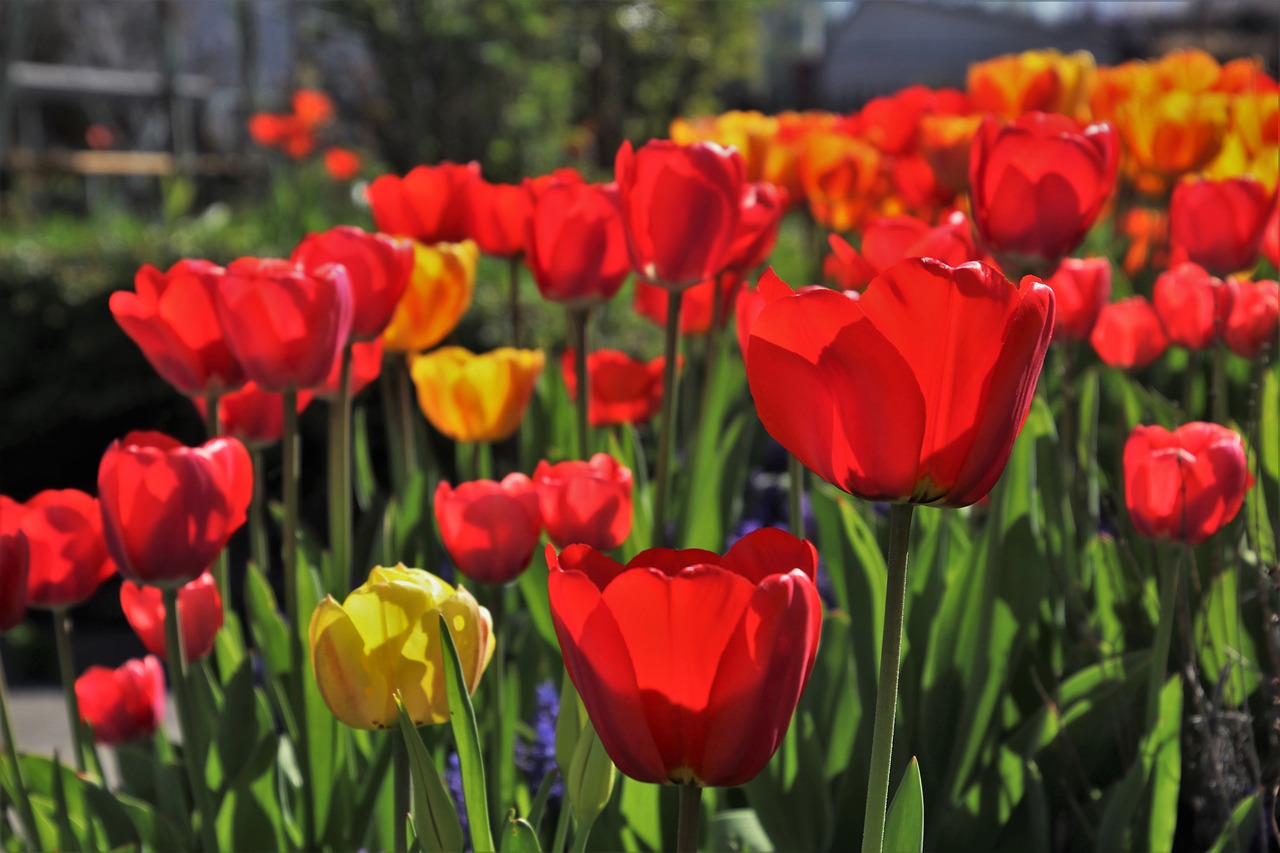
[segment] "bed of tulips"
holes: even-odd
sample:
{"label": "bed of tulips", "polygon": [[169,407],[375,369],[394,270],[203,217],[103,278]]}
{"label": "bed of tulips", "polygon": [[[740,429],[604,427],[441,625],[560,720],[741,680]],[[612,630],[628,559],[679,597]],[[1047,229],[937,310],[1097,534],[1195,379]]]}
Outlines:
{"label": "bed of tulips", "polygon": [[[197,447],[149,430],[122,436],[101,456],[97,497],[66,489],[0,502],[0,630],[15,626],[29,607],[53,610],[74,754],[22,754],[3,708],[4,849],[586,850],[833,849],[1239,850],[1274,846],[1280,767],[1280,408],[1277,172],[1280,90],[1255,59],[1220,63],[1195,51],[1101,69],[1088,56],[1035,52],[974,65],[965,92],[912,87],[847,115],[734,113],[675,122],[669,139],[622,145],[612,182],[590,183],[569,169],[509,186],[487,183],[475,164],[423,166],[368,186],[376,233],[344,224],[306,238],[283,259],[184,260],[165,272],[146,266],[109,304],[117,322],[163,377],[204,413],[210,439]],[[73,670],[70,615],[113,571],[122,574],[121,610],[151,654],[117,669]],[[510,288],[510,346],[479,355],[446,342],[477,288]],[[565,347],[555,355],[522,348],[521,279],[564,310]],[[599,321],[630,278],[633,310],[664,330],[644,354],[611,349]],[[318,402],[327,409],[327,458],[301,457],[298,416]],[[779,233],[800,246],[794,268],[768,266]],[[161,726],[169,692],[178,719]]]}

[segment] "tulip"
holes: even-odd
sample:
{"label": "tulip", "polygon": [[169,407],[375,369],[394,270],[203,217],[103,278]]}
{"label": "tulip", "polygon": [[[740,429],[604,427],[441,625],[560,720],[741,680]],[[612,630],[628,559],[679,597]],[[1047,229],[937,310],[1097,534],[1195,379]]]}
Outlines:
{"label": "tulip", "polygon": [[805,194],[811,214],[816,221],[834,231],[845,232],[858,228],[876,208],[885,191],[881,178],[882,156],[874,146],[852,135],[831,129],[812,132],[806,140],[800,168]]}
{"label": "tulip", "polygon": [[632,472],[607,454],[597,453],[588,461],[568,461],[553,465],[543,460],[535,469],[533,477],[543,520],[549,537],[557,547],[563,548],[571,544],[580,544],[602,551],[619,547],[630,533],[632,517]]}
{"label": "tulip", "polygon": [[747,379],[764,428],[802,463],[835,486],[864,499],[960,507],[976,502],[989,491],[1003,470],[1027,412],[1051,334],[1054,315],[1053,291],[1031,276],[1015,287],[995,270],[976,261],[953,268],[935,259],[908,259],[881,273],[857,300],[833,291],[794,293],[775,278],[762,277],[760,286],[767,303],[752,325],[746,358]]}
{"label": "tulip", "polygon": [[410,370],[422,411],[429,421],[443,434],[457,441],[498,441],[511,435],[518,427],[532,396],[535,384],[544,366],[545,357],[541,351],[504,347],[480,356],[460,347],[443,347],[430,353],[411,357]]}
{"label": "tulip", "polygon": [[1193,545],[1203,542],[1233,519],[1239,511],[1253,479],[1249,472],[1243,440],[1237,432],[1216,424],[1193,421],[1171,432],[1159,426],[1136,426],[1126,442],[1123,457],[1126,506],[1135,528],[1142,536],[1159,540],[1171,540]]}
{"label": "tulip", "polygon": [[[621,351],[602,349],[591,352],[587,357],[589,406],[589,419],[591,427],[600,427],[626,423],[637,424],[647,423],[658,413],[662,397],[662,376],[664,359],[659,357],[647,362],[633,358]],[[565,350],[561,360],[562,372],[570,400],[576,402],[579,392],[574,365],[574,350]]]}
{"label": "tulip", "polygon": [[[0,518],[0,633],[10,630],[23,620],[27,606],[27,591],[29,559],[29,549],[27,537],[19,528],[6,529],[10,523],[7,518]],[[0,495],[0,515],[18,515],[12,510],[18,506],[12,502],[10,508],[3,505],[9,500]]]}
{"label": "tulip", "polygon": [[313,274],[285,260],[244,258],[231,263],[214,304],[228,343],[250,378],[265,390],[279,392],[309,388],[322,384],[351,331],[352,299],[349,279],[343,267],[331,264]]}
{"label": "tulip", "polygon": [[467,206],[469,219],[468,236],[475,241],[481,252],[489,255],[511,258],[525,252],[525,234],[528,221],[532,213],[532,204],[528,192],[522,184],[498,184],[476,177],[471,183]]}
{"label": "tulip", "polygon": [[1088,340],[1101,310],[1110,300],[1112,284],[1112,270],[1110,261],[1105,257],[1083,259],[1069,258],[1063,259],[1054,273],[1046,282],[1055,294],[1055,318],[1054,339],[1081,341]]}
{"label": "tulip", "polygon": [[1270,218],[1266,227],[1263,242],[1263,252],[1274,268],[1280,269],[1280,202],[1273,207]]}
{"label": "tulip", "polygon": [[[728,272],[719,276],[716,280],[701,282],[684,291],[681,302],[678,326],[679,333],[683,335],[694,335],[707,334],[718,315],[721,328],[727,322],[729,311],[742,281],[740,274]],[[639,315],[661,327],[666,325],[669,305],[666,292],[660,287],[638,280],[635,286],[633,308]],[[717,307],[712,301],[717,294],[721,304]]]}
{"label": "tulip", "polygon": [[[189,663],[201,660],[213,650],[216,637],[223,624],[224,618],[221,596],[214,578],[208,571],[178,589],[178,613],[184,659]],[[153,586],[140,586],[126,579],[121,586],[120,603],[126,619],[150,653],[167,659],[167,644],[165,630],[166,614],[160,589]]]}
{"label": "tulip", "polygon": [[121,290],[110,295],[110,309],[117,322],[141,350],[157,373],[168,383],[186,395],[203,395],[210,392],[219,393],[239,387],[246,381],[245,372],[230,349],[219,324],[214,307],[225,273],[222,268],[203,260],[181,260],[163,273],[149,265],[144,265],[135,276],[135,293]]}
{"label": "tulip", "polygon": [[1121,265],[1131,278],[1145,268],[1162,268],[1168,265],[1168,217],[1165,211],[1136,205],[1128,210],[1117,222],[1119,232],[1130,241]]}
{"label": "tulip", "polygon": [[876,275],[901,260],[909,258],[931,257],[953,266],[981,259],[972,237],[968,218],[961,211],[952,211],[936,227],[914,217],[902,215],[879,218],[864,230],[861,254],[839,235],[831,234],[828,239],[832,252],[824,261],[824,275],[835,282],[840,289],[861,291]]}
{"label": "tulip", "polygon": [[361,157],[355,152],[346,148],[334,146],[326,149],[323,156],[323,162],[326,173],[332,181],[343,182],[349,181],[359,175],[362,165]]}
{"label": "tulip", "polygon": [[624,566],[586,545],[571,545],[558,556],[547,546],[551,613],[567,670],[609,755],[622,773],[645,783],[739,786],[759,774],[782,740],[816,658],[823,610],[813,581],[818,558],[812,544],[769,527],[751,533],[733,545],[723,557],[709,551],[656,548],[642,552]]}
{"label": "tulip", "polygon": [[545,299],[579,308],[601,303],[615,296],[631,270],[622,220],[617,207],[617,192],[615,186],[558,181],[539,189],[530,186],[526,192],[533,211],[526,224],[525,239],[527,262],[539,291]]}
{"label": "tulip", "polygon": [[1224,326],[1231,311],[1233,292],[1199,265],[1187,262],[1163,273],[1157,278],[1153,293],[1153,306],[1171,343],[1192,350],[1209,348],[1219,338],[1219,330]]}
{"label": "tulip", "polygon": [[738,230],[744,180],[744,164],[738,152],[709,142],[684,146],[665,140],[652,140],[634,152],[630,142],[624,142],[617,154],[615,169],[622,222],[633,269],[650,282],[679,291],[717,275],[727,267]]}
{"label": "tulip", "polygon": [[1115,108],[1114,121],[1124,140],[1126,149],[1137,167],[1160,178],[1171,179],[1198,170],[1210,162],[1221,149],[1228,125],[1228,99],[1224,94],[1209,92],[1198,93],[1177,90],[1137,94],[1120,102]]}
{"label": "tulip", "polygon": [[1043,52],[1029,51],[1021,54],[1006,55],[970,64],[967,74],[967,89],[974,112],[993,113],[1008,119],[1016,119],[1030,112],[1055,112],[1062,101],[1064,86],[1056,64]]}
{"label": "tulip", "polygon": [[[352,399],[381,375],[385,345],[380,338],[369,341],[351,344],[351,359],[348,394]],[[338,399],[341,363],[336,361],[331,368],[324,382],[315,389],[315,397],[331,402]]]}
{"label": "tulip", "polygon": [[1273,344],[1280,329],[1280,282],[1264,280],[1255,282],[1244,280],[1228,279],[1227,286],[1232,292],[1231,309],[1222,330],[1222,338],[1231,351],[1245,358],[1256,358],[1265,347]]}
{"label": "tulip", "polygon": [[309,234],[293,251],[291,259],[314,276],[321,276],[321,268],[328,264],[339,264],[345,268],[351,291],[352,311],[351,340],[370,341],[380,336],[388,325],[408,284],[414,262],[413,243],[408,240],[365,231],[352,226],[338,226],[325,232]]}
{"label": "tulip", "polygon": [[420,243],[414,245],[414,264],[409,283],[383,336],[384,347],[389,351],[400,353],[416,353],[434,346],[453,330],[471,302],[479,250],[474,242],[467,242],[427,246]]}
{"label": "tulip", "polygon": [[767,260],[776,242],[782,218],[786,211],[788,196],[786,190],[767,182],[744,184],[739,212],[739,224],[731,247],[727,268],[740,273],[755,269]]}
{"label": "tulip", "polygon": [[293,94],[291,101],[294,115],[306,126],[314,128],[329,124],[334,120],[335,111],[332,99],[323,91],[312,89],[300,89]]}
{"label": "tulip", "polygon": [[[739,345],[739,350],[745,361],[751,327],[767,302],[765,291],[777,292],[778,286],[787,287],[777,276],[773,269],[769,267],[762,275],[760,280],[762,284],[766,279],[770,282],[762,287],[744,288],[739,292],[735,308],[736,331]],[[830,235],[831,244],[834,250],[838,243],[849,248],[849,251],[856,253],[844,240],[836,235]],[[828,289],[820,285],[813,285],[799,288],[797,292],[802,293]],[[851,298],[857,298],[857,291],[850,290],[844,294]],[[866,263],[858,256],[859,262]],[[873,273],[868,279],[875,277]]]}
{"label": "tulip", "polygon": [[149,654],[146,658],[130,660],[117,669],[95,666],[91,667],[75,681],[74,687],[82,719],[91,729],[96,742],[106,745],[114,745],[151,736],[163,720],[165,711],[165,679],[160,660]]}
{"label": "tulip", "polygon": [[1052,265],[1077,247],[1097,218],[1114,186],[1118,160],[1116,133],[1106,123],[1082,127],[1066,116],[1032,112],[1002,128],[994,118],[986,119],[974,140],[970,162],[970,191],[975,227],[983,242],[1005,263],[1034,268]]}
{"label": "tulip", "polygon": [[[219,435],[229,436],[238,439],[250,449],[257,449],[271,445],[280,440],[283,432],[283,413],[282,394],[264,391],[255,383],[249,382],[239,390],[223,395],[219,401]],[[297,412],[301,415],[315,396],[309,391],[300,391],[297,395]],[[191,400],[203,418],[207,415],[207,407],[205,399],[197,396]]]}
{"label": "tulip", "polygon": [[246,448],[234,438],[215,438],[196,448],[185,447],[173,438],[157,432],[134,432],[112,443],[99,463],[98,482],[103,529],[107,548],[123,576],[137,583],[176,587],[188,583],[204,573],[224,547],[231,535],[244,523],[252,492],[253,470]]}
{"label": "tulip", "polygon": [[981,114],[971,115],[927,115],[922,118],[920,130],[920,145],[921,153],[928,163],[937,181],[953,193],[965,192],[968,188],[968,168],[972,141],[983,119]]}
{"label": "tulip", "polygon": [[1250,176],[1220,181],[1206,180],[1184,182],[1175,187],[1169,212],[1171,255],[1174,263],[1187,260],[1197,263],[1215,275],[1225,275],[1250,269],[1257,263],[1268,218],[1275,202],[1275,195]]}
{"label": "tulip", "polygon": [[504,584],[517,578],[528,566],[541,532],[542,524],[535,484],[524,474],[512,473],[499,482],[484,480],[462,483],[453,489],[448,482],[440,482],[434,497],[434,512],[441,540],[458,570],[472,580],[493,584]]}
{"label": "tulip", "polygon": [[383,233],[410,237],[424,244],[455,243],[468,239],[471,229],[469,204],[474,183],[479,177],[479,165],[473,162],[465,165],[446,162],[433,166],[418,166],[402,178],[384,174],[369,185],[368,196],[377,229]]}
{"label": "tulip", "polygon": [[755,111],[729,111],[716,115],[690,119],[679,117],[670,122],[669,137],[673,142],[685,146],[701,142],[713,142],[725,147],[734,147],[743,159],[745,180],[752,182],[765,180],[766,164],[779,134],[779,117],[764,115]]}
{"label": "tulip", "polygon": [[268,148],[279,148],[289,157],[296,160],[307,157],[314,151],[316,140],[313,130],[295,115],[289,114],[278,114],[258,113],[251,116],[248,125],[249,134],[258,145]]}
{"label": "tulip", "polygon": [[322,600],[312,615],[309,632],[312,665],[322,698],[338,720],[355,729],[386,729],[398,726],[397,693],[414,725],[439,724],[449,720],[439,619],[444,616],[462,665],[462,674],[470,692],[474,692],[495,648],[491,615],[462,587],[453,588],[432,574],[400,565],[393,568],[375,567],[365,583],[349,594],[341,606],[331,595]]}
{"label": "tulip", "polygon": [[1102,307],[1090,337],[1091,344],[1103,362],[1110,366],[1125,369],[1143,369],[1164,354],[1170,343],[1157,313],[1146,299],[1140,296],[1127,298]]}
{"label": "tulip", "polygon": [[116,569],[104,540],[104,530],[98,500],[80,490],[43,490],[20,507],[4,498],[10,505],[6,515],[20,513],[20,526],[27,539],[29,555],[26,598],[28,606],[57,609],[70,607],[87,600]]}

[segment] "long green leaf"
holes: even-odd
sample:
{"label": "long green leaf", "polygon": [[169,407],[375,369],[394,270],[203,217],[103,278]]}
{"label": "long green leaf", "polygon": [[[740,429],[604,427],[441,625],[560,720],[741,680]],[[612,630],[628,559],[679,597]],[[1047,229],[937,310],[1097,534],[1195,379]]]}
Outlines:
{"label": "long green leaf", "polygon": [[[413,786],[413,823],[418,842],[428,853],[446,853],[463,849],[463,831],[452,799],[440,776],[439,771],[423,743],[419,732],[410,719],[397,695],[400,732],[406,747]],[[395,815],[396,821],[403,821],[404,815]]]}
{"label": "long green leaf", "polygon": [[495,849],[488,810],[488,799],[483,760],[475,713],[463,674],[461,663],[445,617],[441,615],[438,621],[443,650],[443,660],[451,723],[458,753],[473,847],[477,853],[486,853]]}
{"label": "long green leaf", "polygon": [[924,804],[922,783],[917,758],[913,756],[904,777],[900,783],[887,813],[883,850],[887,853],[921,853],[924,842]]}
{"label": "long green leaf", "polygon": [[529,822],[517,817],[513,808],[508,816],[502,833],[500,849],[504,853],[541,853],[541,846],[539,842],[537,833]]}

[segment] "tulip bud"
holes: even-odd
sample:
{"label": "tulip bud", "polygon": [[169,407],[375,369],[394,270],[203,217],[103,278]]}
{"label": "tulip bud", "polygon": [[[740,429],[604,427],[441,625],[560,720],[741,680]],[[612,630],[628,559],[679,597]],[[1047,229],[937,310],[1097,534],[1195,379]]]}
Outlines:
{"label": "tulip bud", "polygon": [[606,807],[611,796],[617,774],[616,768],[606,751],[589,719],[584,716],[584,726],[577,741],[566,780],[566,789],[573,812],[582,827],[589,827]]}

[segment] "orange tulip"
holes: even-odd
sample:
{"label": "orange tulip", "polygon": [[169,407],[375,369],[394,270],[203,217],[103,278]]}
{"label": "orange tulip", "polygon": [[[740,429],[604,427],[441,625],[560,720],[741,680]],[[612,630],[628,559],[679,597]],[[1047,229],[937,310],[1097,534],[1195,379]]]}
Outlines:
{"label": "orange tulip", "polygon": [[383,335],[383,342],[387,351],[406,353],[419,352],[435,345],[451,332],[471,302],[479,252],[475,242],[469,240],[459,243],[415,244],[413,269],[408,284]]}
{"label": "orange tulip", "polygon": [[971,64],[967,76],[967,90],[976,111],[994,113],[1008,119],[1014,119],[1028,112],[1056,112],[1064,90],[1063,82],[1056,63],[1044,52],[1030,51],[1025,53],[1007,55]]}
{"label": "orange tulip", "polygon": [[835,130],[820,130],[808,135],[801,163],[801,176],[810,211],[815,220],[834,231],[845,232],[859,228],[876,209],[876,205],[887,189],[881,172],[882,158],[880,152],[872,145],[853,135]]}
{"label": "orange tulip", "polygon": [[445,347],[428,354],[410,357],[410,372],[416,387],[420,406],[427,419],[442,433],[458,441],[498,441],[511,435],[520,424],[545,361],[544,353],[537,350],[521,350],[505,347],[479,356],[461,347]]}

